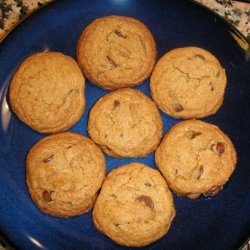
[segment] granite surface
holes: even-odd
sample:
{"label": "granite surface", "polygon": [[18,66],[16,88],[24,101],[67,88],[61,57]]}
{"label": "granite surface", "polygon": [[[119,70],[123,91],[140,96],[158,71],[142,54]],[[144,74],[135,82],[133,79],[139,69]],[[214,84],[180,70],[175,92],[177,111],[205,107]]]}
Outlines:
{"label": "granite surface", "polygon": [[[241,2],[237,1],[225,0],[195,0],[199,3],[210,9],[215,12],[219,15],[224,18],[236,28],[244,37],[249,43],[250,41],[250,3]],[[29,14],[42,7],[53,0],[0,0],[0,42],[8,32]]]}
{"label": "granite surface", "polygon": [[211,9],[218,14],[224,18],[243,34],[250,42],[250,0],[249,3],[236,1],[224,0],[198,0],[195,2],[198,2],[207,7]]}

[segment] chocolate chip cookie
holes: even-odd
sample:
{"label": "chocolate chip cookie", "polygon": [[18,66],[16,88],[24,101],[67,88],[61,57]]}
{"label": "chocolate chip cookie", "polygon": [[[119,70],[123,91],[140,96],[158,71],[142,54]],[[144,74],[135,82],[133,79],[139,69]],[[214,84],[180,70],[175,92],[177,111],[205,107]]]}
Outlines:
{"label": "chocolate chip cookie", "polygon": [[100,98],[90,110],[87,130],[92,140],[99,145],[104,152],[109,155],[115,157],[144,157],[156,149],[162,136],[162,122],[160,114],[154,102],[138,90],[127,88],[122,88],[114,91]]}
{"label": "chocolate chip cookie", "polygon": [[89,139],[79,134],[68,132],[56,134],[43,138],[33,146],[28,154],[26,162],[26,182],[32,199],[39,208],[44,212],[51,215],[61,217],[69,217],[79,215],[85,213],[91,209],[96,199],[97,193],[101,186],[105,176],[105,159],[101,150]]}
{"label": "chocolate chip cookie", "polygon": [[172,195],[164,179],[158,171],[140,163],[132,163],[127,165],[121,166],[111,171],[105,180],[100,193],[95,204],[93,212],[93,221],[96,228],[117,243],[126,246],[137,247],[147,245],[159,239],[165,235],[169,229],[171,223],[175,216],[175,210]]}
{"label": "chocolate chip cookie", "polygon": [[145,25],[139,21],[130,17],[118,16],[106,16],[95,20],[84,29],[78,41],[77,50],[77,56],[79,64],[87,78],[100,87],[106,89],[115,89],[139,84],[150,75],[151,72],[155,63],[156,55],[156,45],[153,36]]}
{"label": "chocolate chip cookie", "polygon": [[205,117],[216,113],[222,104],[226,85],[226,75],[224,70],[217,59],[209,52],[203,49],[195,47],[186,47],[174,49],[165,54],[157,63],[151,76],[150,83],[151,94],[154,100],[162,111],[171,116],[178,118],[194,118]]}
{"label": "chocolate chip cookie", "polygon": [[9,94],[10,102],[12,109],[21,120],[35,130],[41,133],[53,133],[67,130],[77,122],[83,114],[85,106],[85,98],[84,94],[85,86],[85,80],[77,63],[70,57],[58,52],[43,52],[32,55],[23,61],[15,73],[11,82]]}
{"label": "chocolate chip cookie", "polygon": [[165,136],[155,154],[155,162],[158,168],[166,179],[169,186],[177,195],[186,196],[191,199],[197,198],[202,194],[205,196],[213,196],[217,194],[228,180],[233,172],[237,161],[236,151],[231,141],[217,126],[198,120],[189,120],[180,122],[173,126]]}

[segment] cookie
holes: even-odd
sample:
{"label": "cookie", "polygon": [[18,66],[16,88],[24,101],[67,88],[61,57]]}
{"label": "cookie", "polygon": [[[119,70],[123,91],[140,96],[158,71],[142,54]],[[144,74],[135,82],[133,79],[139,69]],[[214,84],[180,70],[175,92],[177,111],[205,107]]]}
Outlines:
{"label": "cookie", "polygon": [[136,247],[147,245],[159,239],[165,235],[169,229],[171,223],[175,216],[175,210],[172,195],[164,179],[158,171],[140,163],[131,163],[117,168],[111,171],[105,180],[100,193],[95,204],[93,211],[93,221],[96,228],[117,243],[125,246]]}
{"label": "cookie", "polygon": [[39,208],[44,212],[51,215],[61,217],[71,217],[85,213],[92,208],[96,198],[97,193],[101,186],[105,176],[105,170],[106,166],[104,156],[101,150],[89,139],[82,135],[69,132],[65,132],[56,134],[43,138],[33,146],[28,154],[26,161],[26,182],[32,199]]}
{"label": "cookie", "polygon": [[15,112],[19,119],[35,130],[41,133],[52,133],[64,131],[68,129],[76,123],[81,117],[84,111],[85,105],[85,98],[84,94],[85,86],[85,80],[77,63],[70,57],[58,52],[42,52],[33,55],[25,59],[21,64],[13,76],[10,86],[9,97],[12,110]]}
{"label": "cookie", "polygon": [[99,145],[104,152],[109,155],[115,157],[142,157],[146,156],[157,148],[158,145],[162,136],[162,122],[160,114],[154,102],[138,90],[127,88],[122,88],[114,91],[100,98],[90,110],[87,130],[92,140]]}
{"label": "cookie", "polygon": [[161,110],[172,117],[181,118],[194,118],[205,117],[216,113],[222,104],[227,80],[225,72],[217,59],[209,52],[203,49],[195,47],[187,47],[174,49],[164,55],[157,63],[152,74],[150,81],[151,96]]}
{"label": "cookie", "polygon": [[217,126],[198,120],[188,120],[186,121],[180,122],[173,126],[165,136],[155,154],[155,161],[156,165],[165,178],[170,188],[178,195],[187,197],[191,199],[197,198],[202,194],[205,196],[214,196],[222,189],[224,184],[227,182],[234,170],[237,160],[236,151],[231,141]]}
{"label": "cookie", "polygon": [[153,36],[145,25],[139,21],[130,17],[118,16],[106,16],[95,20],[84,29],[78,41],[77,48],[77,58],[80,66],[87,78],[100,87],[106,89],[115,89],[123,87],[127,87],[140,84],[150,75],[156,60],[156,45]]}

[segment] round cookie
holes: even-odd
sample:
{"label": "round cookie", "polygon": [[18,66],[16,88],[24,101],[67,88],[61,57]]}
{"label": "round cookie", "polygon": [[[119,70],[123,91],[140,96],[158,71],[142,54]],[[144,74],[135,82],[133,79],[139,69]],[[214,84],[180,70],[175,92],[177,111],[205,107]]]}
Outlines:
{"label": "round cookie", "polygon": [[171,223],[175,216],[175,210],[172,195],[164,179],[158,171],[140,163],[132,163],[127,165],[121,166],[111,171],[105,180],[100,193],[94,206],[93,213],[93,221],[96,228],[117,243],[125,246],[136,247],[147,245],[159,239],[165,235],[169,229]]}
{"label": "round cookie", "polygon": [[41,133],[53,133],[67,130],[77,122],[83,114],[85,106],[85,99],[84,95],[85,85],[85,80],[77,63],[70,57],[58,52],[42,52],[33,55],[25,59],[21,64],[13,76],[10,86],[9,96],[12,109],[21,120],[35,130]]}
{"label": "round cookie", "polygon": [[106,16],[95,20],[84,29],[78,41],[77,48],[77,54],[78,62],[86,77],[101,88],[108,89],[115,89],[139,84],[149,76],[155,63],[157,53],[154,38],[146,26],[138,20],[129,17],[119,16]]}
{"label": "round cookie", "polygon": [[174,49],[164,55],[157,63],[151,76],[150,83],[151,94],[153,99],[161,110],[172,117],[181,118],[194,118],[205,117],[214,114],[219,109],[222,104],[226,85],[226,75],[224,70],[217,59],[209,52],[203,49],[195,47],[187,47]]}
{"label": "round cookie", "polygon": [[89,139],[79,134],[68,132],[56,134],[43,138],[33,146],[28,154],[26,161],[26,182],[32,199],[39,208],[44,212],[51,215],[61,217],[69,217],[79,215],[87,212],[92,208],[105,176],[105,171],[106,165],[104,156],[101,150]]}
{"label": "round cookie", "polygon": [[186,121],[180,122],[173,126],[165,136],[155,154],[155,161],[156,165],[165,178],[169,186],[177,195],[186,196],[191,199],[196,199],[202,194],[205,196],[214,196],[222,189],[224,184],[227,182],[234,170],[237,160],[236,151],[231,141],[217,126],[198,120],[188,120]]}
{"label": "round cookie", "polygon": [[115,157],[142,157],[146,156],[156,149],[160,142],[162,135],[162,122],[160,114],[154,102],[138,90],[127,88],[122,88],[114,91],[100,98],[90,110],[87,130],[92,140],[99,145],[104,152],[109,155]]}

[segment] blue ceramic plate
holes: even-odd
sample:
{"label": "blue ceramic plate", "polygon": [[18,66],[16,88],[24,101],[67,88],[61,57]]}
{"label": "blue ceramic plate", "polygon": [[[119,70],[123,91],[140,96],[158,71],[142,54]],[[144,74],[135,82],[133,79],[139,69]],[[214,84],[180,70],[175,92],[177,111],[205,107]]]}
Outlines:
{"label": "blue ceramic plate", "polygon": [[[249,177],[250,147],[250,118],[249,114],[250,104],[250,63],[245,61],[244,55],[226,29],[226,25],[204,9],[188,1],[112,0],[101,1],[61,0],[48,6],[26,20],[12,32],[7,37],[0,45],[0,168],[1,172],[0,177],[1,198],[0,203],[0,229],[2,234],[15,246],[20,249],[113,249],[120,247],[94,229],[91,219],[91,212],[81,216],[69,219],[54,218],[39,211],[30,199],[25,182],[25,159],[28,151],[34,143],[44,136],[35,132],[20,121],[11,111],[8,102],[8,86],[13,73],[24,58],[36,52],[47,50],[60,51],[75,58],[77,39],[84,27],[97,17],[113,14],[131,16],[144,22],[152,32],[158,45],[158,58],[171,49],[190,45],[199,46],[212,52],[220,61],[226,69],[228,80],[224,103],[218,112],[205,120],[217,125],[230,136],[238,152],[238,163],[235,171],[230,180],[218,196],[212,199],[202,199],[195,201],[175,197],[177,215],[167,235],[147,248],[154,249],[234,249],[240,246],[250,234],[250,182]],[[99,88],[87,81],[86,91],[87,107],[83,117],[71,130],[87,135],[86,128],[88,111],[98,98],[108,92]],[[154,153],[145,158],[137,159],[114,159],[106,156],[108,171],[124,163],[137,161],[145,163],[154,168]],[[162,113],[165,132],[178,121]],[[138,89],[149,95],[149,83],[147,79]]]}

